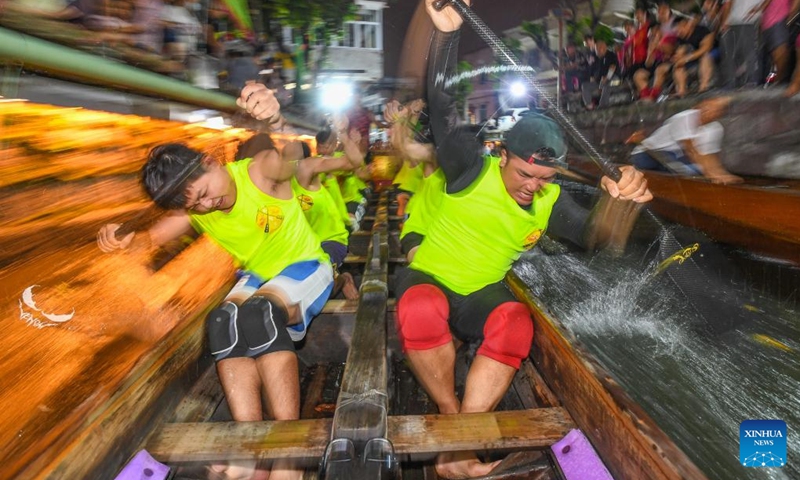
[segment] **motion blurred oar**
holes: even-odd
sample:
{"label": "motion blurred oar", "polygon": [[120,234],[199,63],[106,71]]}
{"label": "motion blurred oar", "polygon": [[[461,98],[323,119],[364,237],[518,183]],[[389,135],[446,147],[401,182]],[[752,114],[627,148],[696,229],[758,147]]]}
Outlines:
{"label": "motion blurred oar", "polygon": [[[461,0],[438,0],[433,3],[435,9],[440,10],[448,6],[452,7],[490,47],[500,62],[517,68],[518,72],[548,104],[548,110],[580,149],[600,168],[603,174],[615,181],[621,180],[621,171],[607,159],[603,157],[560,110],[549,94],[541,87],[530,70],[520,68],[521,63],[511,51],[489,27]],[[705,322],[704,329],[716,334],[727,332],[753,320],[749,311],[734,307],[739,302],[731,302],[736,298],[727,292],[707,292],[709,280],[690,256],[680,264],[680,268],[666,268],[666,273],[695,309]],[[659,261],[662,262],[677,252],[686,250],[683,246],[657,216],[645,208],[648,217],[657,225],[661,232],[659,243]],[[637,215],[641,205],[637,203],[631,214]]]}

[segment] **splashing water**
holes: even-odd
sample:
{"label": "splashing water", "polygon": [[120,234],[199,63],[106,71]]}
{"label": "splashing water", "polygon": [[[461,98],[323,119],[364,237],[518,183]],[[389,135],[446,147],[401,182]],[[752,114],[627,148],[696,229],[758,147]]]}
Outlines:
{"label": "splashing water", "polygon": [[791,432],[800,422],[800,371],[798,313],[780,309],[776,300],[760,296],[758,304],[771,312],[750,328],[768,333],[793,348],[792,353],[753,341],[751,332],[734,331],[711,339],[692,330],[697,314],[664,275],[649,279],[639,264],[628,257],[614,260],[597,257],[588,260],[576,254],[553,255],[533,254],[516,263],[515,271],[550,310],[579,340],[710,479],[759,479],[780,480],[800,477],[800,468],[792,456],[800,447],[800,437],[788,434],[788,465],[783,468],[744,468],[739,463],[739,422],[748,419],[783,419]]}

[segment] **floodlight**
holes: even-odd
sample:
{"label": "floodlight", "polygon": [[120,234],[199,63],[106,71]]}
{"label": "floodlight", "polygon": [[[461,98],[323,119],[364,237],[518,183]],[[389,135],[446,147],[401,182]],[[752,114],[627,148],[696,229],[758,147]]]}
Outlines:
{"label": "floodlight", "polygon": [[510,92],[512,96],[517,97],[521,97],[526,95],[527,91],[526,87],[522,82],[518,81],[512,83],[510,87]]}

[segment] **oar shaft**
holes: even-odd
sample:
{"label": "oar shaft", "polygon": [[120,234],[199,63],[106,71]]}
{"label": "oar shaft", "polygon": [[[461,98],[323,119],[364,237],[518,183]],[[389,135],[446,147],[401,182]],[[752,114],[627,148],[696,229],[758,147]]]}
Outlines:
{"label": "oar shaft", "polygon": [[[556,120],[580,149],[587,153],[590,159],[598,165],[604,174],[615,181],[620,181],[621,173],[618,168],[600,154],[559,109],[557,104],[545,90],[541,87],[531,71],[520,69],[519,73],[533,88],[541,98],[544,98],[551,107],[550,112]],[[492,49],[495,55],[501,63],[519,68],[521,63],[512,52],[490,28],[461,0],[438,0],[432,5],[438,10],[450,5]]]}

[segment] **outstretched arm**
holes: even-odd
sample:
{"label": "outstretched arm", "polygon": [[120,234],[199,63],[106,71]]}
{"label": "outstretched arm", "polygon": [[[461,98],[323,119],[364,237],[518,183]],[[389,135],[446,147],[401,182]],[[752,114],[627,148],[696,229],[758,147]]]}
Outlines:
{"label": "outstretched arm", "polygon": [[436,158],[446,178],[448,193],[455,193],[468,187],[479,175],[483,167],[482,146],[474,136],[458,126],[459,121],[454,92],[456,82],[448,86],[446,81],[453,78],[456,72],[459,31],[463,19],[450,5],[437,12],[433,6],[434,0],[426,0],[426,8],[436,28],[434,32],[429,55],[428,74],[428,100],[431,116],[431,128],[437,147]]}
{"label": "outstretched arm", "polygon": [[183,235],[193,232],[187,211],[180,210],[169,212],[146,232],[132,232],[119,241],[114,234],[122,225],[114,223],[104,225],[97,233],[97,246],[104,252],[109,253],[116,250],[128,249],[134,241],[139,244],[157,246],[161,246],[179,238]]}

